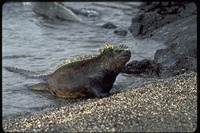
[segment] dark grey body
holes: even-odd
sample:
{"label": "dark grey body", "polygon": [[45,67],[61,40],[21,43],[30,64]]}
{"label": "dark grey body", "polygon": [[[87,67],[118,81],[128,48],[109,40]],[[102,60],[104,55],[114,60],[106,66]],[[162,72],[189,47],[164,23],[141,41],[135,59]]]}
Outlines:
{"label": "dark grey body", "polygon": [[63,65],[52,73],[47,75],[39,75],[33,72],[27,71],[28,70],[19,69],[11,67],[4,67],[10,71],[20,73],[27,76],[35,78],[40,78],[45,82],[32,86],[33,89],[39,90],[48,89],[51,93],[56,95],[60,97],[74,98],[85,97],[97,97],[99,98],[109,96],[114,82],[115,82],[117,75],[121,72],[125,65],[129,60],[131,56],[130,50],[123,50],[124,46],[120,46],[116,51],[114,48],[109,48],[105,50],[99,55],[90,59],[75,62]]}

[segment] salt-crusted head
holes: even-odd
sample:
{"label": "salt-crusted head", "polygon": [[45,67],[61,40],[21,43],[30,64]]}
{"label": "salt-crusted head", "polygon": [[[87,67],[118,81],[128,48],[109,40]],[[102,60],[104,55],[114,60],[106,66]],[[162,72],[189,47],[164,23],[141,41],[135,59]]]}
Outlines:
{"label": "salt-crusted head", "polygon": [[101,48],[99,50],[100,53],[99,58],[101,58],[101,63],[102,61],[101,66],[102,68],[110,71],[115,73],[119,73],[123,68],[125,65],[129,60],[131,56],[131,52],[129,51],[127,46],[123,45],[117,46],[112,45],[114,44],[107,44],[105,45]]}

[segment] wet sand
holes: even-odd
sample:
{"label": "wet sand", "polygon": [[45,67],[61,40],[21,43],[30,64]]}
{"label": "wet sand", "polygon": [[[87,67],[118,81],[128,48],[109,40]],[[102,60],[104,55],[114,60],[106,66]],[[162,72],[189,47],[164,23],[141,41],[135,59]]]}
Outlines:
{"label": "wet sand", "polygon": [[70,132],[75,131],[86,132],[90,131],[93,132],[98,131],[111,132],[115,131],[120,132],[120,131],[127,132],[153,132],[157,131],[159,132],[163,131],[168,132],[194,132],[197,127],[197,72],[187,72],[187,73],[166,79],[162,79],[155,83],[149,83],[139,87],[131,89],[121,93],[115,94],[109,97],[100,99],[89,99],[56,109],[53,111],[41,114],[36,114],[32,116],[22,118],[3,122],[3,128],[5,132],[33,132],[37,131],[42,132]]}

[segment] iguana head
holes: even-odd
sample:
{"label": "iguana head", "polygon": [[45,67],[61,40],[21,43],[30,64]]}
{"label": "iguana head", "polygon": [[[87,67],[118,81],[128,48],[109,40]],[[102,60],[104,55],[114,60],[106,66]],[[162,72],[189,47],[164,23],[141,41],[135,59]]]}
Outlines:
{"label": "iguana head", "polygon": [[111,72],[118,73],[122,70],[125,65],[129,60],[131,56],[131,52],[129,51],[127,46],[122,45],[118,46],[115,46],[111,44],[106,44],[108,45],[105,45],[99,50],[101,59],[102,61],[101,66],[102,68],[107,70]]}

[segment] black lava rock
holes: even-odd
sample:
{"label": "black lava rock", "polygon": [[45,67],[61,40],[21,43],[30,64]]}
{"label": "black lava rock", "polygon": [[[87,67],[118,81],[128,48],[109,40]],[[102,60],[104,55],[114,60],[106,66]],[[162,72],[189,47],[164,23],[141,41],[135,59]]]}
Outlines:
{"label": "black lava rock", "polygon": [[[150,38],[154,40],[165,44],[166,48],[158,50],[156,52],[153,60],[135,61],[125,67],[124,72],[129,73],[146,75],[151,77],[155,73],[159,73],[160,77],[168,77],[177,75],[183,73],[187,71],[197,71],[197,5],[193,2],[154,2],[148,3],[143,5],[137,16],[132,19],[132,23],[129,29],[132,33],[134,37],[142,39],[152,37]],[[151,74],[151,71],[155,72]]]}
{"label": "black lava rock", "polygon": [[101,28],[112,29],[116,29],[118,27],[113,24],[109,22],[105,24],[101,26]]}
{"label": "black lava rock", "polygon": [[141,6],[141,10],[138,12],[137,16],[132,19],[132,23],[130,27],[129,28],[130,32],[132,32],[133,36],[138,36],[141,38],[147,38],[152,36],[153,35],[152,32],[157,29],[170,23],[175,21],[186,17],[191,16],[197,12],[196,10],[196,6],[194,3],[182,2],[153,2],[150,4],[151,3],[143,4],[145,5]]}
{"label": "black lava rock", "polygon": [[125,30],[116,30],[115,29],[114,34],[121,36],[126,36],[127,35],[127,31]]}
{"label": "black lava rock", "polygon": [[127,64],[122,71],[122,73],[133,74],[137,75],[154,76],[160,76],[160,72],[162,68],[161,65],[161,64],[154,62],[156,61],[150,60],[145,59],[141,61],[137,61],[135,60]]}

